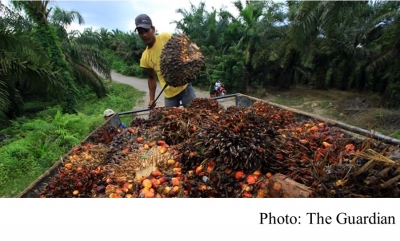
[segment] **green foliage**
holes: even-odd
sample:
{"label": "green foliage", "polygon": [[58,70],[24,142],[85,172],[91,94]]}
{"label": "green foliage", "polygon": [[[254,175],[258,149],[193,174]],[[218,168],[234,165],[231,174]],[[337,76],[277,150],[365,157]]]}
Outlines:
{"label": "green foliage", "polygon": [[128,76],[132,76],[139,77],[144,78],[142,77],[147,77],[147,73],[145,69],[141,68],[138,63],[128,64],[126,61],[119,57],[114,54],[110,49],[106,49],[102,51],[109,61],[112,69],[121,74]]}

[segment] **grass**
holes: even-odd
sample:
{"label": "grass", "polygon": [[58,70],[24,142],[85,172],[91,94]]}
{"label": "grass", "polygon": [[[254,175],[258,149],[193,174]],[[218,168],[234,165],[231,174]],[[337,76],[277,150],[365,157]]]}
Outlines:
{"label": "grass", "polygon": [[297,96],[289,97],[285,95],[280,95],[272,102],[274,102],[281,105],[290,106],[295,106],[303,104],[305,101],[304,97]]}
{"label": "grass", "polygon": [[391,135],[393,138],[400,139],[400,130],[398,131],[397,131],[391,134],[393,135]]}
{"label": "grass", "polygon": [[[59,105],[48,106],[47,103],[43,103],[47,108],[36,113],[31,113],[27,116],[20,117],[10,122],[7,128],[1,130],[0,134],[8,137],[0,142],[0,197],[15,197],[21,192],[31,183],[54,164],[62,156],[104,122],[103,115],[104,110],[110,108],[117,112],[130,110],[141,101],[145,93],[125,84],[111,82],[107,84],[108,96],[98,99],[95,94],[88,92],[78,101],[80,107],[77,115],[61,114]],[[129,124],[131,118],[127,116],[122,119],[125,124]]]}

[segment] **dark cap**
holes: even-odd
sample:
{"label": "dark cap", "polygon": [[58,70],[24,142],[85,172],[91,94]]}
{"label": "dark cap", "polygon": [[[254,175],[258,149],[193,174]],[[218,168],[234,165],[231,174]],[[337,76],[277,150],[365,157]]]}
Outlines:
{"label": "dark cap", "polygon": [[136,28],[141,28],[150,29],[152,26],[152,21],[148,15],[144,14],[141,14],[137,16],[135,20]]}

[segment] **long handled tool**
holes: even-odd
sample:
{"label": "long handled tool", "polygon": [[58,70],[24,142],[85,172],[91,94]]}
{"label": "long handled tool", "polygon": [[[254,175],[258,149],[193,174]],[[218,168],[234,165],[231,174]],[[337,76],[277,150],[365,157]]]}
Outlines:
{"label": "long handled tool", "polygon": [[167,82],[163,88],[154,101],[153,104],[155,106],[158,99],[165,89],[166,89],[168,85]]}
{"label": "long handled tool", "polygon": [[[131,114],[143,112],[151,110],[151,108],[149,107],[147,108],[146,108],[135,110],[120,112],[117,113],[120,115]],[[169,84],[166,84],[156,98],[154,102],[155,103],[156,103],[158,99],[161,95],[168,85]]]}

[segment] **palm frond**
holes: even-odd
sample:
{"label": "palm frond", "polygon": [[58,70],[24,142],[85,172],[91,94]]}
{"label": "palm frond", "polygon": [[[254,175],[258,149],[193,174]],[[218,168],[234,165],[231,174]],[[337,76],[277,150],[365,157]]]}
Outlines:
{"label": "palm frond", "polygon": [[100,96],[104,96],[106,92],[106,90],[104,84],[102,80],[94,70],[89,66],[82,63],[72,63],[72,67],[74,70],[74,74],[78,81],[83,84],[83,83],[88,85],[93,88],[93,89],[99,97]]}

